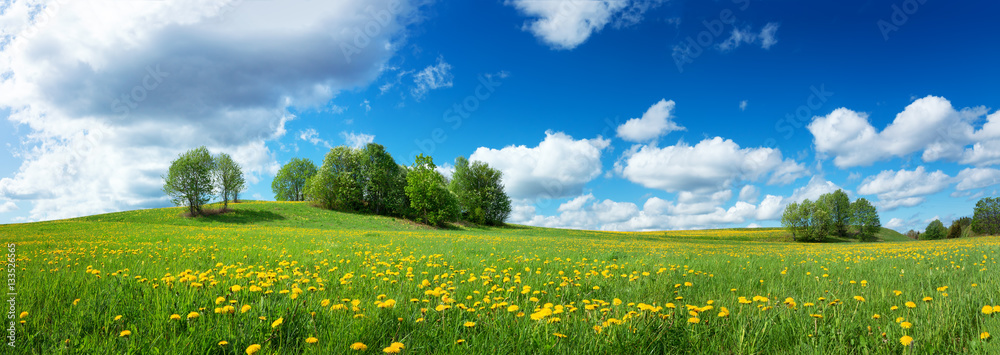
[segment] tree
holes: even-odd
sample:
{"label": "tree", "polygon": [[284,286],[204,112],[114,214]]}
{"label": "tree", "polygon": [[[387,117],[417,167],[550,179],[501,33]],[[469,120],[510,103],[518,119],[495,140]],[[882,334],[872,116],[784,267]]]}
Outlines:
{"label": "tree", "polygon": [[843,190],[839,189],[835,192],[822,195],[817,202],[823,205],[829,211],[831,224],[830,228],[832,233],[842,238],[847,237],[848,232],[847,228],[850,224],[850,219],[852,215],[850,198]]}
{"label": "tree", "polygon": [[975,207],[971,225],[973,232],[985,235],[1000,235],[1000,198],[983,198],[978,201]]}
{"label": "tree", "polygon": [[213,195],[212,172],[214,168],[214,160],[206,147],[202,146],[182,154],[172,162],[166,176],[163,176],[164,182],[163,191],[170,197],[172,202],[179,206],[184,205],[189,207],[189,216],[196,216],[202,213],[202,206],[208,203]]}
{"label": "tree", "polygon": [[905,236],[908,238],[916,240],[919,239],[920,233],[911,229],[907,232],[906,232]]}
{"label": "tree", "polygon": [[785,207],[781,220],[781,224],[791,232],[794,240],[807,240],[808,216],[804,212],[803,208],[797,202],[793,202]]}
{"label": "tree", "polygon": [[307,179],[316,174],[317,169],[314,163],[307,159],[293,158],[290,162],[284,165],[280,170],[272,182],[272,190],[275,194],[276,201],[301,201],[305,200],[305,188]]}
{"label": "tree", "polygon": [[457,196],[461,213],[465,219],[477,224],[494,225],[502,225],[511,212],[511,204],[510,199],[504,191],[504,187],[502,183],[502,174],[499,170],[491,168],[486,163],[478,161],[470,162],[465,157],[457,157],[455,166],[455,170],[448,188]]}
{"label": "tree", "polygon": [[942,239],[946,236],[947,230],[941,221],[936,219],[928,224],[925,230],[925,233],[921,234],[920,238],[926,240],[931,240]]}
{"label": "tree", "polygon": [[306,193],[310,200],[314,201],[325,208],[343,211],[359,211],[364,205],[364,195],[361,174],[362,154],[360,150],[345,146],[339,146],[331,149],[324,158],[324,162],[316,174],[308,181]]}
{"label": "tree", "polygon": [[831,214],[827,205],[819,202],[811,203],[808,199],[802,202],[804,213],[808,213],[808,241],[821,241],[831,234],[833,230],[833,224]]}
{"label": "tree", "polygon": [[406,175],[407,184],[404,192],[409,199],[411,207],[418,222],[441,226],[448,222],[457,220],[459,213],[458,201],[455,195],[446,188],[444,177],[436,171],[436,167],[431,157],[420,154],[416,156],[413,166]]}
{"label": "tree", "polygon": [[859,239],[863,241],[874,241],[878,232],[881,230],[881,224],[875,207],[865,198],[859,198],[850,205],[851,216],[850,220],[850,224],[858,230]]}
{"label": "tree", "polygon": [[963,230],[961,222],[959,220],[955,220],[948,229],[948,232],[946,238],[951,239],[960,238]]}
{"label": "tree", "polygon": [[237,202],[239,192],[246,189],[246,183],[240,165],[233,160],[230,155],[221,152],[215,159],[215,168],[213,173],[217,189],[223,199],[224,205],[223,210],[227,210],[229,201]]}
{"label": "tree", "polygon": [[405,209],[405,178],[400,178],[403,174],[402,169],[381,144],[369,143],[360,153],[360,171],[361,183],[364,199],[367,204],[367,210],[380,215],[401,215]]}

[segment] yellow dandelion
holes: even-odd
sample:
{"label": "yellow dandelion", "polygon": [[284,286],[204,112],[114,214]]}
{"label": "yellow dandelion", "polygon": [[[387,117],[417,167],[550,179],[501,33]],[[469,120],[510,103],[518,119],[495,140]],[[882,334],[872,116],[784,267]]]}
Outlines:
{"label": "yellow dandelion", "polygon": [[79,302],[82,299],[77,298],[79,299],[75,299],[72,304],[74,305],[72,306],[76,306]]}
{"label": "yellow dandelion", "polygon": [[218,343],[219,346],[225,346],[229,344],[228,341],[223,340]]}
{"label": "yellow dandelion", "polygon": [[318,339],[314,337],[310,337],[305,340],[305,342],[310,344],[314,344],[318,342]]}
{"label": "yellow dandelion", "polygon": [[[462,344],[466,341],[463,339],[460,339],[456,340],[455,344]],[[597,287],[596,285],[595,288]]]}
{"label": "yellow dandelion", "polygon": [[861,296],[854,296],[854,299],[859,302],[865,302],[865,298]]}
{"label": "yellow dandelion", "polygon": [[995,310],[989,305],[985,305],[987,306],[983,306],[981,312],[984,314],[989,315],[993,313],[994,313]]}
{"label": "yellow dandelion", "polygon": [[901,322],[900,325],[903,329],[909,329],[912,327],[912,323],[905,321],[903,322]]}
{"label": "yellow dandelion", "polygon": [[245,305],[241,307],[240,311],[241,313],[245,313],[251,310],[251,306],[249,305]]}
{"label": "yellow dandelion", "polygon": [[810,316],[814,318],[821,319],[823,318],[823,315],[821,314],[810,314]]}
{"label": "yellow dandelion", "polygon": [[982,332],[980,335],[980,339],[983,340],[989,340],[991,337],[990,333],[986,332]]}
{"label": "yellow dandelion", "polygon": [[171,321],[172,320],[180,320],[181,318],[182,317],[178,314],[173,314],[169,317]]}
{"label": "yellow dandelion", "polygon": [[351,343],[350,348],[351,350],[360,351],[368,350],[367,349],[368,347],[364,344],[360,342],[356,342],[352,344]]}
{"label": "yellow dandelion", "polygon": [[230,287],[230,291],[233,292],[238,292],[243,289],[242,288],[240,285],[234,285]]}
{"label": "yellow dandelion", "polygon": [[252,344],[245,350],[246,354],[251,355],[255,354],[256,353],[261,349],[261,345],[257,344]]}
{"label": "yellow dandelion", "polygon": [[330,300],[329,299],[325,299],[321,301],[321,307],[326,307],[330,304]]}
{"label": "yellow dandelion", "polygon": [[283,317],[281,318],[279,318],[273,322],[272,321],[271,327],[274,328],[278,327],[279,326],[283,323]]}
{"label": "yellow dandelion", "polygon": [[905,306],[908,308],[916,308],[916,304],[914,303],[915,302],[909,301],[905,303]]}
{"label": "yellow dandelion", "polygon": [[119,337],[127,337],[133,334],[132,333],[130,330],[129,330],[124,330],[120,332]]}
{"label": "yellow dandelion", "polygon": [[563,334],[559,333],[554,333],[553,335],[560,338],[566,338],[567,336]]}
{"label": "yellow dandelion", "polygon": [[700,323],[700,319],[696,317],[690,317],[687,322],[691,324],[695,324]]}
{"label": "yellow dandelion", "polygon": [[881,316],[880,315],[876,313],[876,315],[875,313],[872,317],[872,319],[880,319]]}
{"label": "yellow dandelion", "polygon": [[117,321],[121,319],[122,317],[122,315],[116,315],[118,316],[114,317],[114,321]]}
{"label": "yellow dandelion", "polygon": [[900,341],[902,345],[907,346],[911,345],[913,341],[913,338],[909,336],[904,336],[900,338]]}
{"label": "yellow dandelion", "polygon": [[474,327],[477,324],[474,322],[468,321],[464,323],[464,326],[468,328]]}
{"label": "yellow dandelion", "polygon": [[930,302],[934,299],[931,297],[927,296],[922,299],[922,301],[926,302]]}
{"label": "yellow dandelion", "polygon": [[395,347],[402,350],[403,349],[405,349],[405,345],[403,343],[399,342],[394,342],[390,345],[393,347]]}
{"label": "yellow dandelion", "polygon": [[26,318],[29,314],[27,311],[24,311],[20,313],[19,316],[20,319]]}
{"label": "yellow dandelion", "polygon": [[518,305],[512,305],[507,308],[508,313],[509,312],[515,312],[519,310],[520,309]]}
{"label": "yellow dandelion", "polygon": [[194,319],[199,317],[201,315],[197,312],[191,312],[187,315],[187,319]]}
{"label": "yellow dandelion", "polygon": [[215,304],[220,304],[225,302],[227,300],[223,297],[219,297],[215,300]]}

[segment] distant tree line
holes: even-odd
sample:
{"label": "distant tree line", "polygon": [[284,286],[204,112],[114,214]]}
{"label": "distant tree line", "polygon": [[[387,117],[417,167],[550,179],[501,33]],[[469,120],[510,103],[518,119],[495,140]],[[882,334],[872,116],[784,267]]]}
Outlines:
{"label": "distant tree line", "polygon": [[1000,198],[990,197],[992,198],[983,198],[978,201],[974,209],[972,217],[962,217],[953,221],[949,228],[945,228],[943,223],[938,219],[931,221],[922,233],[918,231],[911,230],[906,233],[906,236],[912,239],[927,240],[950,239],[968,237],[978,235],[1000,235]]}
{"label": "distant tree line", "polygon": [[852,203],[845,192],[839,189],[834,192],[821,195],[815,202],[806,199],[800,203],[790,203],[785,209],[781,219],[781,224],[791,232],[795,240],[812,242],[825,240],[829,237],[854,238],[864,241],[874,241],[881,228],[881,224],[875,207],[865,198],[860,198]]}
{"label": "distant tree line", "polygon": [[246,184],[241,167],[228,154],[222,153],[215,156],[211,155],[207,148],[203,146],[183,153],[171,163],[167,175],[162,176],[164,183],[163,190],[175,205],[189,207],[189,216],[196,216],[205,214],[203,206],[216,197],[221,198],[223,203],[223,212],[228,209],[229,201],[238,202],[239,193],[246,189]]}
{"label": "distant tree line", "polygon": [[420,154],[416,156],[412,166],[399,165],[382,145],[371,143],[362,148],[340,146],[332,148],[319,168],[307,159],[293,159],[281,168],[271,186],[278,201],[310,201],[322,208],[350,212],[361,212],[407,218],[423,223],[440,226],[461,220],[484,225],[503,225],[511,211],[511,202],[503,189],[501,172],[482,162],[469,162],[463,156],[456,160],[455,171],[450,182],[439,172],[431,157]]}

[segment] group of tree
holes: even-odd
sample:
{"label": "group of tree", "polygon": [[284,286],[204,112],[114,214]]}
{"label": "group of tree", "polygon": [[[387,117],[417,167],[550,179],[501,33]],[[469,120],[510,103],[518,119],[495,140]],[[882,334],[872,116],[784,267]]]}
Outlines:
{"label": "group of tree", "polygon": [[834,192],[821,195],[815,202],[806,199],[800,203],[790,203],[785,209],[781,219],[781,224],[792,233],[794,239],[800,241],[822,241],[829,237],[850,238],[856,238],[862,241],[875,241],[881,225],[877,211],[873,205],[865,198],[859,198],[852,203],[848,195],[840,189]]}
{"label": "group of tree", "polygon": [[183,153],[171,163],[167,175],[163,176],[164,182],[163,190],[171,199],[174,204],[188,207],[190,217],[204,214],[203,206],[216,197],[222,198],[223,206],[223,211],[227,210],[229,201],[238,202],[239,193],[247,189],[241,166],[234,161],[230,155],[223,153],[214,156],[203,146]]}
{"label": "group of tree", "polygon": [[327,153],[321,166],[317,169],[313,163],[305,159],[294,159],[282,167],[272,184],[276,199],[282,201],[311,201],[319,207],[346,212],[360,212],[407,218],[423,223],[440,226],[462,220],[484,225],[502,225],[511,212],[511,203],[503,188],[501,172],[482,162],[469,162],[463,157],[457,158],[454,173],[450,182],[439,172],[431,157],[421,154],[416,156],[412,166],[399,165],[382,145],[371,143],[362,148],[343,146],[334,147]]}
{"label": "group of tree", "polygon": [[977,203],[972,217],[962,217],[953,221],[949,228],[945,228],[943,223],[938,219],[931,221],[922,233],[918,231],[911,230],[906,233],[909,238],[924,240],[951,239],[979,235],[1000,235],[1000,198],[991,198],[980,199]]}

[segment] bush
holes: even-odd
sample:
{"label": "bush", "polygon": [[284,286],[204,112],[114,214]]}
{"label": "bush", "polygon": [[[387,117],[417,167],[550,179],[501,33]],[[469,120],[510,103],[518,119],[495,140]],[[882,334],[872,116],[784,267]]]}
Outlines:
{"label": "bush", "polygon": [[406,175],[407,184],[405,188],[405,193],[409,200],[414,216],[418,222],[439,226],[443,226],[448,222],[456,221],[460,214],[458,200],[454,193],[447,189],[444,178],[437,170],[432,158],[419,153],[416,158],[413,166]]}
{"label": "bush", "polygon": [[920,233],[911,229],[907,232],[906,232],[905,236],[911,239],[917,240],[919,238],[920,234]]}
{"label": "bush", "polygon": [[926,227],[925,232],[921,237],[921,239],[926,240],[933,240],[942,239],[947,235],[948,231],[940,220],[936,219]]}

